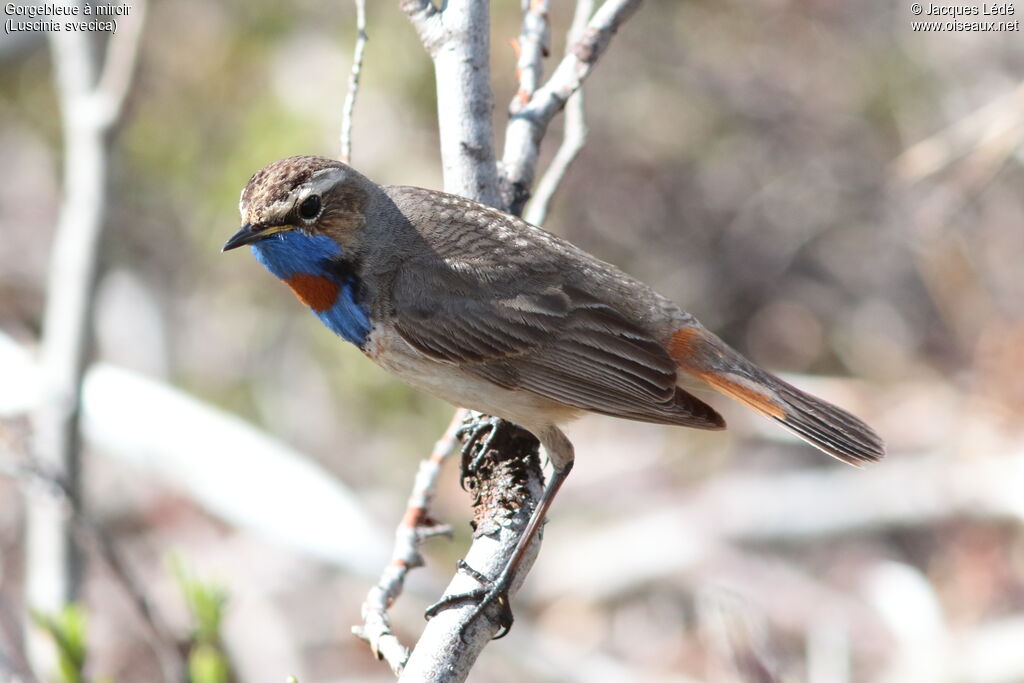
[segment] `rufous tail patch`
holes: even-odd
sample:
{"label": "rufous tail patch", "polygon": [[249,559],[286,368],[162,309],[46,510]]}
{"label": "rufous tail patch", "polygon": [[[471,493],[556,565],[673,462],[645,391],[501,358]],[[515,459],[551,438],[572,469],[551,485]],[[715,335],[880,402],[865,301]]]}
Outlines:
{"label": "rufous tail patch", "polygon": [[728,368],[730,363],[735,364],[748,362],[740,356],[700,328],[684,327],[672,334],[668,350],[680,369],[691,376],[701,380],[722,393],[766,415],[780,419],[785,419],[785,410],[767,393],[771,390],[759,391],[756,384],[737,375],[735,380],[730,378],[728,370],[715,368]]}
{"label": "rufous tail patch", "polygon": [[329,309],[334,305],[340,288],[338,284],[326,277],[303,273],[299,273],[289,278],[285,281],[295,294],[297,298],[316,312],[321,312]]}
{"label": "rufous tail patch", "polygon": [[785,411],[771,398],[753,389],[713,372],[695,372],[696,376],[717,390],[745,404],[763,414],[780,419],[785,419]]}
{"label": "rufous tail patch", "polygon": [[698,328],[685,327],[673,332],[668,350],[671,356],[681,368],[689,369],[695,357],[702,355],[707,344],[703,331]]}

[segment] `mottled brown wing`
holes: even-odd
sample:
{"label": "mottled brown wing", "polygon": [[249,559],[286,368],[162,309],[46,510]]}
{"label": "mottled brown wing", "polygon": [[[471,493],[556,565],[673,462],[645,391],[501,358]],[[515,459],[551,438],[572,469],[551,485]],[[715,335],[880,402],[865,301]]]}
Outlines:
{"label": "mottled brown wing", "polygon": [[464,264],[433,257],[405,262],[392,286],[393,321],[400,335],[417,350],[433,358],[455,364],[506,389],[526,390],[577,408],[632,419],[713,428],[724,425],[712,408],[676,387],[677,367],[662,345],[629,318],[593,295],[563,283],[558,269],[520,267],[510,279],[508,269],[488,270],[483,263]]}

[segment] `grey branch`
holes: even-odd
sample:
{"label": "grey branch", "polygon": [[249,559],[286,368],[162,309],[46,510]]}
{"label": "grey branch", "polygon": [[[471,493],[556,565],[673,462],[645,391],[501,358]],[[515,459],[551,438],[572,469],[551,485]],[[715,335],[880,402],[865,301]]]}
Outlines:
{"label": "grey branch", "polygon": [[[519,429],[500,429],[489,453],[479,452],[485,447],[484,440],[477,441],[474,459],[482,461],[476,474],[466,480],[469,490],[474,494],[475,522],[474,540],[465,558],[466,565],[488,577],[497,576],[509,560],[541,494],[541,477],[537,440],[529,433]],[[442,683],[458,683],[465,680],[480,653],[494,635],[498,605],[493,603],[481,619],[469,621],[477,606],[474,601],[452,605],[437,613],[428,623],[403,671],[400,681]],[[462,571],[458,571],[444,592],[444,599],[465,594],[481,587],[476,579]],[[514,594],[525,577],[539,550],[539,543],[533,543],[524,559],[510,592]],[[469,413],[469,419],[480,418],[477,413]]]}
{"label": "grey branch", "polygon": [[583,90],[573,93],[566,104],[563,137],[562,142],[550,164],[542,176],[524,214],[525,220],[535,225],[543,225],[546,220],[551,202],[561,185],[568,171],[585,145],[588,133],[585,117]]}
{"label": "grey branch", "polygon": [[[441,11],[426,0],[402,0],[401,7],[408,14],[435,65],[444,190],[502,208],[495,157],[492,117],[493,101],[490,82],[488,2],[481,0],[450,0]],[[535,437],[510,424],[502,423],[497,428],[508,447],[489,454],[504,463],[492,471],[495,475],[514,469],[525,482],[515,493],[521,497],[512,509],[518,512],[496,524],[488,518],[503,511],[501,507],[478,511],[477,535],[466,557],[467,564],[487,576],[497,576],[513,552],[529,518],[529,512],[542,487],[542,476],[535,456],[537,445]],[[478,619],[462,634],[473,612],[473,605],[467,604],[441,611],[427,625],[402,674],[402,681],[462,681],[497,628],[493,619]],[[447,598],[479,587],[475,580],[459,571],[444,594]],[[520,565],[520,578],[528,572],[540,544],[536,543]]]}
{"label": "grey branch", "polygon": [[478,0],[450,0],[441,11],[428,0],[402,0],[401,6],[411,20],[434,63],[437,92],[439,128],[445,191],[467,197],[494,206],[500,206],[492,120],[493,98],[491,90],[489,52],[489,3]]}
{"label": "grey branch", "polygon": [[450,528],[433,522],[429,514],[442,464],[459,446],[456,434],[468,412],[459,408],[442,437],[437,441],[429,458],[421,462],[407,505],[407,510],[396,530],[394,547],[391,559],[377,583],[369,592],[362,606],[363,625],[353,627],[353,633],[369,643],[372,650],[377,657],[386,661],[396,676],[401,675],[409,656],[409,651],[392,632],[387,609],[401,596],[408,570],[425,565],[418,546],[428,537],[440,534],[450,534]]}
{"label": "grey branch", "polygon": [[400,8],[406,14],[416,30],[426,50],[432,57],[444,39],[444,30],[441,23],[441,11],[437,9],[431,0],[400,0]]}
{"label": "grey branch", "polygon": [[[532,183],[538,149],[548,123],[584,79],[618,27],[640,3],[607,0],[548,83],[538,89],[548,38],[546,0],[534,0],[524,6],[525,16],[519,44],[519,94],[511,107],[518,112],[506,134],[519,141],[506,146],[506,161],[513,165],[505,170],[513,193],[500,193],[492,121],[493,98],[490,85],[488,3],[484,0],[450,0],[439,8],[428,0],[400,0],[400,4],[434,62],[437,86],[438,111],[445,190],[520,214]],[[480,455],[488,462],[489,476],[478,478],[477,523],[474,541],[465,559],[468,565],[485,576],[496,577],[511,556],[541,490],[542,476],[536,455],[537,443],[533,436],[507,423],[501,423],[497,449]],[[465,604],[440,611],[429,623],[404,668],[401,679],[420,681],[462,681],[496,629],[492,619],[481,619],[468,624],[474,605]],[[479,588],[476,579],[459,571],[444,593],[449,598]],[[540,545],[536,541],[521,563],[512,593],[529,571]],[[516,126],[514,122],[535,120],[539,114],[543,119],[541,126]]]}
{"label": "grey branch", "polygon": [[515,113],[524,107],[538,87],[543,73],[543,59],[549,55],[550,45],[550,26],[548,18],[548,0],[523,0],[524,14],[519,40],[514,43],[517,53],[516,76],[519,87],[510,104],[509,111]]}
{"label": "grey branch", "polygon": [[579,89],[609,45],[618,28],[639,8],[641,0],[606,0],[593,16],[579,40],[573,44],[548,81],[534,93],[526,105],[512,116],[508,124],[502,166],[502,196],[511,211],[518,214],[529,198],[538,160],[540,143],[551,120],[563,107],[571,95]]}
{"label": "grey branch", "polygon": [[[44,398],[34,418],[36,455],[42,464],[62,473],[68,483],[70,504],[76,509],[80,507],[79,409],[81,384],[89,349],[99,247],[105,219],[110,136],[120,117],[136,59],[144,3],[135,3],[136,13],[109,41],[102,70],[88,33],[65,31],[50,34],[58,96],[62,112],[65,159],[62,202],[50,265],[41,349]],[[80,569],[72,534],[61,514],[48,505],[29,505],[27,528],[27,601],[37,609],[53,611],[77,597]],[[30,638],[30,655],[37,666],[47,659],[38,641]]]}
{"label": "grey branch", "polygon": [[350,163],[352,151],[352,133],[354,109],[359,87],[365,50],[368,39],[366,31],[366,17],[365,0],[354,0],[356,8],[357,36],[354,49],[352,65],[348,82],[348,87],[345,101],[343,106],[340,139],[340,160],[346,163]]}
{"label": "grey branch", "polygon": [[[566,104],[562,143],[540,181],[525,214],[526,221],[536,225],[542,225],[546,219],[550,204],[569,169],[585,145],[588,132],[585,119],[584,94],[581,88],[571,95]],[[572,23],[567,35],[567,54],[581,38],[593,11],[594,0],[578,0]]]}

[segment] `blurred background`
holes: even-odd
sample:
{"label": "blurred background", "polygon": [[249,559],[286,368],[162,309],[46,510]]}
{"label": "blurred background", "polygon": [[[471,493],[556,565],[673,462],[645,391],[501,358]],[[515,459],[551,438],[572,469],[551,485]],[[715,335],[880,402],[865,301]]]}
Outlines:
{"label": "blurred background", "polygon": [[[732,429],[709,434],[589,416],[569,428],[580,457],[545,531],[543,551],[516,602],[516,627],[479,659],[472,681],[765,681],[764,667],[786,681],[1024,681],[1024,90],[1022,33],[915,33],[909,3],[810,0],[650,1],[621,30],[585,88],[590,139],[552,205],[546,227],[656,287],[752,359],[858,414],[878,429],[889,445],[889,459],[863,472],[840,466],[763,420],[716,399]],[[452,408],[396,383],[325,329],[247,254],[218,252],[238,224],[237,196],[253,171],[293,153],[335,156],[355,31],[352,3],[164,0],[150,5],[139,47],[137,72],[111,146],[90,370],[84,396],[83,504],[183,649],[209,629],[236,680],[385,681],[394,678],[349,631],[386,555],[417,465],[445,428]],[[0,453],[8,462],[0,481],[0,680],[24,668],[25,587],[33,571],[25,550],[26,511],[55,497],[16,464],[32,444],[33,384],[62,192],[61,112],[45,35],[21,32],[0,37],[0,381]],[[369,3],[367,56],[354,121],[353,165],[378,182],[441,188],[432,64],[396,2]],[[160,660],[118,573],[87,543],[81,599],[89,678],[160,681]],[[394,612],[395,631],[408,645],[421,632],[423,608],[437,597],[469,540],[469,504],[452,461],[445,469],[434,516],[453,525],[456,539],[427,543],[428,568],[414,572]],[[493,1],[492,53],[499,146],[514,85],[511,40],[519,34],[519,2]],[[560,55],[573,6],[553,2],[553,55]],[[544,143],[545,160],[559,144],[560,118]]]}

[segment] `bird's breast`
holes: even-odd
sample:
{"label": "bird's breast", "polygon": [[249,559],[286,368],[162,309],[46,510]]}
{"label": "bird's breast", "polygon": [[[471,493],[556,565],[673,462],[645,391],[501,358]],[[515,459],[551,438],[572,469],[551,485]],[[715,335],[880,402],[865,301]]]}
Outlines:
{"label": "bird's breast", "polygon": [[359,347],[363,349],[373,326],[368,308],[364,304],[359,294],[360,282],[357,277],[351,276],[341,281],[330,275],[298,273],[283,280],[300,301],[309,307],[330,330]]}
{"label": "bird's breast", "polygon": [[506,389],[462,369],[456,364],[428,358],[409,345],[392,325],[385,322],[374,327],[361,348],[367,357],[411,386],[457,406],[468,408],[509,420],[530,430],[552,424],[563,424],[577,418],[583,412],[573,407],[550,400],[532,392]]}
{"label": "bird's breast", "polygon": [[328,277],[304,273],[300,273],[287,278],[285,282],[301,302],[305,304],[315,312],[319,313],[330,309],[335,303],[342,287],[336,282]]}
{"label": "bird's breast", "polygon": [[338,244],[324,234],[307,234],[299,230],[287,230],[252,245],[255,256],[271,273],[286,283],[300,301],[308,306],[330,330],[359,347],[363,347],[372,327],[365,289],[362,284],[359,261],[346,254]]}

